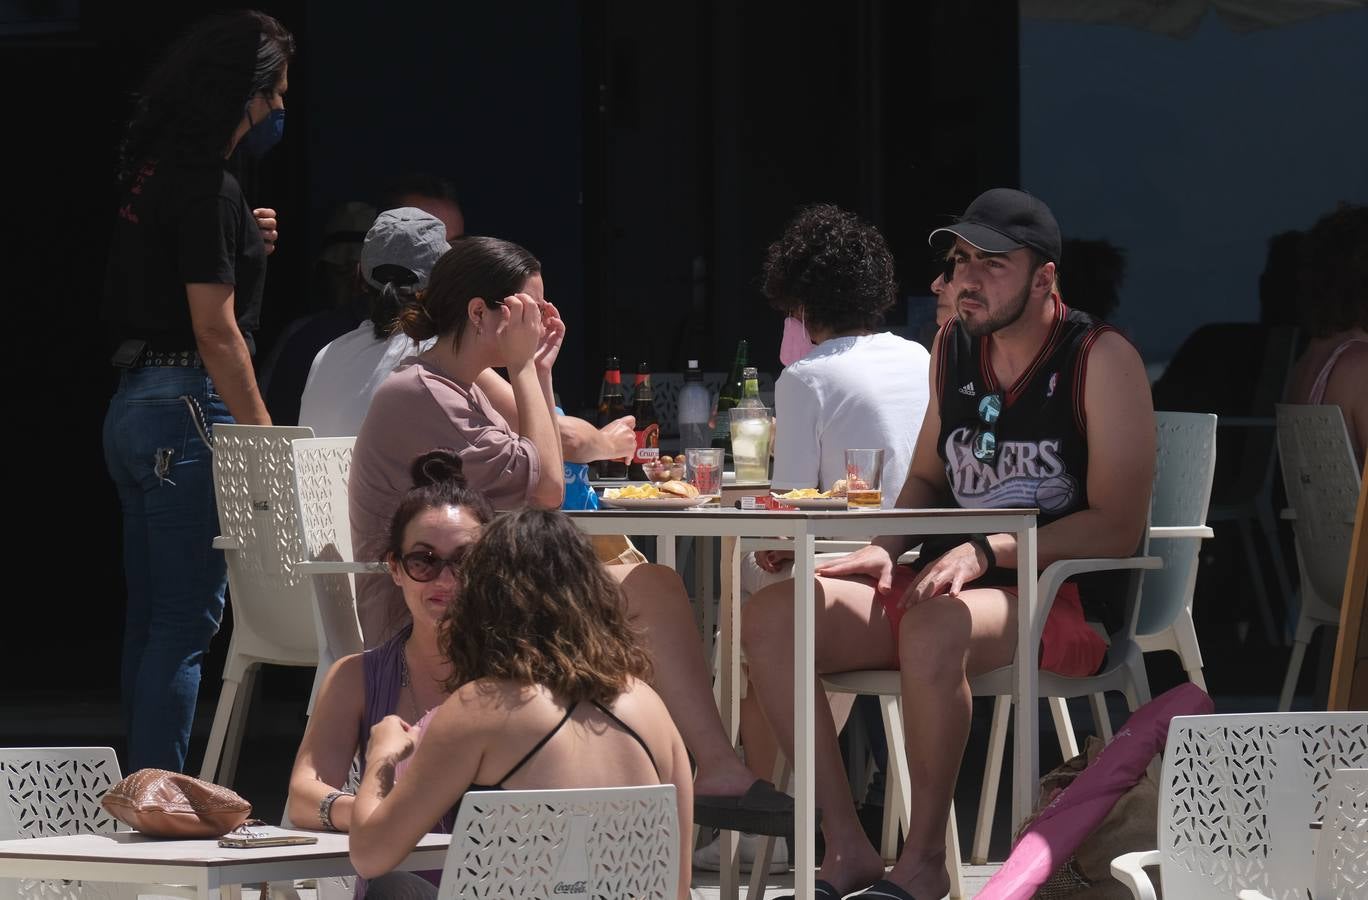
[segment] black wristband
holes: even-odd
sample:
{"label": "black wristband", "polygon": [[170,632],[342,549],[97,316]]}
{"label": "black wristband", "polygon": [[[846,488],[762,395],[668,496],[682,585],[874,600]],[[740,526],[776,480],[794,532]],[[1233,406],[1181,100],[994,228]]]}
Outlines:
{"label": "black wristband", "polygon": [[980,549],[985,555],[988,570],[995,568],[997,564],[995,554],[988,539],[987,535],[980,533],[968,535],[967,539],[969,543]]}

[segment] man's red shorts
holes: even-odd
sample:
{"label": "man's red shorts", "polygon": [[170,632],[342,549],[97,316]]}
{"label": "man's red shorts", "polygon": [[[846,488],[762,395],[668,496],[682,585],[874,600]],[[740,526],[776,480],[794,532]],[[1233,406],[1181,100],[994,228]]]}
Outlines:
{"label": "man's red shorts", "polygon": [[[1103,661],[1107,648],[1106,641],[1085,622],[1077,585],[1066,583],[1060,587],[1046,620],[1042,638],[1039,666],[1043,670],[1070,677],[1083,677],[1096,673]],[[897,645],[900,625],[906,610],[899,605],[902,596],[917,580],[921,573],[906,565],[895,566],[892,591],[876,596],[883,608]],[[1013,596],[1017,594],[1016,586],[993,586]]]}

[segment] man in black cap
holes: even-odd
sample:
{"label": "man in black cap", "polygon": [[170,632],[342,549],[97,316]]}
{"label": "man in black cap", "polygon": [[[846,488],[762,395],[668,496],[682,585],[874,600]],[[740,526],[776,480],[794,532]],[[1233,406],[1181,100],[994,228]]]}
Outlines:
{"label": "man in black cap", "polygon": [[[1155,460],[1155,429],[1148,383],[1140,355],[1117,331],[1065,306],[1052,291],[1061,243],[1058,225],[1045,203],[1021,191],[994,188],[978,197],[955,223],[932,232],[930,243],[948,251],[954,265],[946,286],[957,313],[938,333],[931,354],[931,397],[897,507],[1036,507],[1040,510],[1037,554],[1041,568],[1061,558],[1127,557],[1138,548],[1145,525]],[[851,802],[831,720],[818,691],[816,782],[826,851],[816,897],[838,897],[872,884],[868,898],[940,898],[947,890],[945,827],[973,711],[968,678],[1013,663],[1017,638],[1015,538],[1006,533],[929,537],[912,567],[895,564],[911,542],[903,537],[884,537],[817,570],[815,646],[818,673],[880,668],[900,670],[913,806],[903,853],[885,880],[880,855],[868,842]],[[752,683],[779,740],[792,747],[792,582],[784,582],[753,595],[744,612],[743,635]],[[1044,628],[1039,663],[1046,670],[1074,676],[1093,674],[1105,659],[1105,644],[1085,622],[1077,589],[1070,583],[1057,593]]]}

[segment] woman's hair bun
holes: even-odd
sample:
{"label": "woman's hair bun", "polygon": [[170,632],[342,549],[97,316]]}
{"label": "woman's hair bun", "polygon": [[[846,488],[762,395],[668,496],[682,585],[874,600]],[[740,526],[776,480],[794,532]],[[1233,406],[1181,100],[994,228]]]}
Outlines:
{"label": "woman's hair bun", "polygon": [[461,487],[468,483],[464,477],[462,461],[454,450],[447,448],[435,448],[422,454],[415,459],[411,468],[411,476],[415,488],[450,482]]}

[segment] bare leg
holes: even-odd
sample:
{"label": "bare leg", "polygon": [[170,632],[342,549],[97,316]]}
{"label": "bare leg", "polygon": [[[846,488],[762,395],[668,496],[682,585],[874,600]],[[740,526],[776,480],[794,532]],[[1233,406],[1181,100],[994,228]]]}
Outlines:
{"label": "bare leg", "polygon": [[[851,798],[836,739],[836,728],[825,693],[818,685],[815,724],[816,763],[815,782],[826,850],[820,875],[844,893],[867,886],[882,876],[883,860],[865,835]],[[896,668],[896,657],[892,635],[881,607],[875,602],[869,581],[818,578],[814,594],[816,614],[816,666],[819,673],[868,668]],[[755,594],[743,610],[742,640],[749,660],[751,683],[781,747],[792,749],[794,736],[793,701],[793,587],[791,581],[767,587]]]}
{"label": "bare leg", "polygon": [[[769,779],[773,777],[775,764],[779,750],[773,731],[754,693],[754,687],[750,686],[746,695],[741,702],[740,732],[746,766],[758,777]],[[835,730],[838,735],[842,731],[853,707],[855,695],[843,693],[827,693],[827,700],[832,713]]]}
{"label": "bare leg", "polygon": [[918,897],[943,897],[950,883],[945,866],[945,831],[963,752],[969,732],[973,701],[967,677],[1011,663],[1015,653],[1016,598],[996,589],[977,589],[933,598],[909,609],[899,627],[899,650],[905,730],[913,804],[905,847],[888,878]]}
{"label": "bare leg", "polygon": [[756,779],[737,756],[722,726],[711,689],[711,673],[704,660],[694,618],[682,581],[672,569],[652,564],[608,565],[606,570],[621,583],[631,619],[641,629],[655,668],[654,688],[661,697],[697,764],[694,794],[736,796],[743,793]]}

